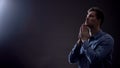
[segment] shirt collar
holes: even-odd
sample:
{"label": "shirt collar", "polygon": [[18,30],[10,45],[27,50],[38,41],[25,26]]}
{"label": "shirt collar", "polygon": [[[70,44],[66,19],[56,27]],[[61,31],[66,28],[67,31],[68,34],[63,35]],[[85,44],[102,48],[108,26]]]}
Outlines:
{"label": "shirt collar", "polygon": [[100,37],[103,33],[103,31],[101,29],[100,31],[93,35],[91,38],[96,39]]}

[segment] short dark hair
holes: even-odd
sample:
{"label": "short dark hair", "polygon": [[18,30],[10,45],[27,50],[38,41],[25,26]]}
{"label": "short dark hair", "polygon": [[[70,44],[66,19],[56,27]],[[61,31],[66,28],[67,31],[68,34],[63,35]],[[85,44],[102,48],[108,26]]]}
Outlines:
{"label": "short dark hair", "polygon": [[96,7],[91,7],[88,11],[88,12],[95,11],[96,12],[96,16],[98,20],[99,18],[101,20],[100,25],[101,27],[104,21],[104,13],[103,12],[100,8]]}

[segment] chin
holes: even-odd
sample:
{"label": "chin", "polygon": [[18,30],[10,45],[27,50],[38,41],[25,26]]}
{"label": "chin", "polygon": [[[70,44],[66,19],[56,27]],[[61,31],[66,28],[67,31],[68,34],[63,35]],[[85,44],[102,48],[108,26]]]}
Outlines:
{"label": "chin", "polygon": [[91,22],[89,22],[85,23],[86,26],[91,27],[93,26]]}
{"label": "chin", "polygon": [[91,28],[94,26],[92,25],[87,24],[88,27]]}

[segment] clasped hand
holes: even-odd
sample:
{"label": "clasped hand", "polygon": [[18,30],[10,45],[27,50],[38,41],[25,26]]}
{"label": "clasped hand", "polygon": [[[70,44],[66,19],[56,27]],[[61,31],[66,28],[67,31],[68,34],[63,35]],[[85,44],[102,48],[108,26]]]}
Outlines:
{"label": "clasped hand", "polygon": [[80,28],[79,35],[78,36],[79,40],[83,41],[81,42],[83,43],[91,37],[91,31],[89,27],[87,25],[83,24],[82,24]]}

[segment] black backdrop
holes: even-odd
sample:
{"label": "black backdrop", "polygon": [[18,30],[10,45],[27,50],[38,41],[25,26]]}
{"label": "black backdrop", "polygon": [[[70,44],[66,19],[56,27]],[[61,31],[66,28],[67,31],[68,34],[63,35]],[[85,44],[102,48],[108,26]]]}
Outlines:
{"label": "black backdrop", "polygon": [[77,68],[77,64],[69,64],[67,58],[68,60],[68,55],[72,48],[75,43],[76,43],[80,25],[84,22],[87,11],[90,7],[97,6],[103,9],[105,15],[105,19],[104,23],[102,27],[103,31],[107,32],[113,36],[115,41],[113,56],[113,66],[114,68],[118,68],[120,65],[120,58],[119,60],[120,54],[120,44],[119,39],[120,41],[119,19],[118,19],[120,14],[119,12],[120,6],[119,8],[119,3],[114,1],[108,0],[80,0],[77,1],[73,0],[65,1],[67,0],[47,0],[49,1],[43,0],[6,0],[2,9],[0,20],[1,20],[0,29],[0,66],[3,68]]}

